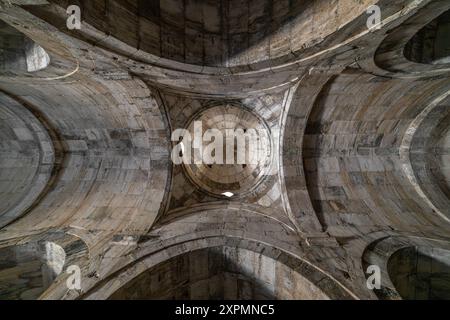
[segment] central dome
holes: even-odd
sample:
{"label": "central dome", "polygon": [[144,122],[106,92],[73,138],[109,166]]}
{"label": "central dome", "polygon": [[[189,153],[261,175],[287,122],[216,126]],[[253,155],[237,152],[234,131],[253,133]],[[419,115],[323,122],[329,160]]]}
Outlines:
{"label": "central dome", "polygon": [[[246,108],[238,105],[227,104],[215,106],[205,110],[194,116],[188,126],[188,130],[194,138],[196,130],[201,130],[202,138],[202,152],[195,148],[195,141],[191,163],[183,165],[188,176],[194,184],[211,195],[215,196],[232,198],[241,196],[252,191],[270,170],[272,150],[270,135],[270,130],[262,119]],[[217,137],[211,138],[211,133],[221,136],[222,142],[216,144]],[[205,158],[204,154],[211,154],[215,159],[211,161]],[[219,147],[212,151],[212,143]],[[195,157],[203,159],[201,162],[195,161]]]}

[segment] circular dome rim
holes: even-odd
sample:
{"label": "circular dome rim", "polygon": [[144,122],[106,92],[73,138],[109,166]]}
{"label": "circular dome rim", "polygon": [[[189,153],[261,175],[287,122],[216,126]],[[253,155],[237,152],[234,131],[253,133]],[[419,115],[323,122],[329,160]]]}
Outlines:
{"label": "circular dome rim", "polygon": [[217,101],[205,105],[188,119],[183,127],[188,130],[191,125],[195,120],[200,118],[203,114],[212,109],[218,107],[233,107],[239,109],[241,109],[250,114],[258,120],[258,122],[266,131],[269,143],[269,156],[270,162],[267,167],[263,169],[255,180],[255,181],[248,189],[243,191],[233,192],[233,196],[228,197],[223,194],[233,190],[223,190],[220,194],[209,190],[199,183],[193,178],[194,172],[189,168],[195,164],[188,165],[184,163],[182,165],[183,169],[182,171],[185,177],[196,187],[202,192],[217,199],[226,200],[242,199],[253,193],[267,178],[267,172],[269,172],[274,163],[273,156],[274,144],[272,138],[272,133],[270,128],[264,118],[262,117],[248,106],[242,103],[234,101],[225,101],[217,102]]}

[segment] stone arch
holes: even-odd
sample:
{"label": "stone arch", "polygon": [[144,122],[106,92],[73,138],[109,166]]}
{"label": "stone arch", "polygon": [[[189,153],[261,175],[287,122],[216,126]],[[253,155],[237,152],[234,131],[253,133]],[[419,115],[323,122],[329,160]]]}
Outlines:
{"label": "stone arch", "polygon": [[387,72],[384,76],[407,77],[412,77],[417,78],[437,76],[450,72],[450,65],[444,61],[438,64],[424,64],[425,60],[434,60],[430,57],[424,60],[414,58],[418,50],[414,51],[414,42],[420,38],[422,28],[427,26],[442,14],[443,10],[449,10],[450,4],[443,4],[439,2],[430,2],[424,6],[415,14],[411,16],[403,23],[397,27],[391,30],[381,43],[376,52],[374,59],[376,66]]}
{"label": "stone arch", "polygon": [[306,183],[303,158],[305,133],[306,126],[312,110],[321,93],[326,90],[329,84],[333,82],[334,78],[327,75],[309,75],[304,78],[312,81],[315,85],[306,87],[300,86],[293,88],[290,98],[290,103],[283,117],[286,124],[281,138],[282,144],[282,154],[280,175],[285,189],[283,193],[286,210],[295,224],[296,223],[300,230],[308,229],[312,233],[318,234],[324,231],[323,227],[318,218],[314,209]]}
{"label": "stone arch", "polygon": [[5,300],[29,300],[42,299],[53,284],[58,283],[58,279],[64,275],[64,270],[69,266],[73,264],[81,265],[83,260],[87,258],[88,254],[88,249],[84,242],[79,238],[61,231],[50,231],[38,235],[34,235],[8,241],[0,244],[0,299]]}
{"label": "stone arch", "polygon": [[[252,296],[232,296],[232,298],[278,298],[276,294],[277,288],[269,286],[276,283],[277,272],[287,272],[294,279],[298,280],[298,289],[311,290],[306,293],[288,296],[285,290],[295,290],[295,284],[292,280],[289,284],[280,284],[279,290],[280,298],[329,299],[353,299],[354,297],[334,280],[312,265],[288,253],[274,247],[259,242],[232,237],[218,236],[179,243],[168,247],[163,251],[159,250],[153,254],[145,256],[122,270],[106,281],[89,292],[84,298],[91,299],[124,298],[150,299],[161,298],[152,292],[145,292],[133,286],[141,280],[146,283],[151,282],[152,271],[157,271],[153,275],[158,275],[170,262],[177,261],[175,265],[180,266],[187,261],[183,258],[193,259],[198,255],[209,258],[212,254],[215,258],[211,259],[226,259],[227,254],[235,254],[239,258],[245,256],[257,264],[253,265],[244,264],[250,270],[233,270],[238,274],[242,274],[247,281],[254,285],[252,289],[262,289]],[[268,286],[261,288],[257,288],[257,282]],[[200,285],[196,280],[192,285]],[[181,298],[193,298],[189,296],[181,296]],[[194,298],[212,298],[203,296]],[[130,290],[131,294],[127,294],[126,290]],[[222,300],[228,296],[220,296]],[[174,279],[177,284],[179,279]],[[275,266],[275,260],[279,265]]]}
{"label": "stone arch", "polygon": [[449,134],[448,126],[450,119],[450,112],[448,105],[450,99],[449,92],[445,92],[431,103],[416,117],[407,130],[402,142],[400,153],[402,161],[403,169],[419,196],[421,197],[428,203],[435,213],[448,222],[450,218],[449,204],[450,200],[449,179],[449,175],[446,160],[448,157],[448,146]]}
{"label": "stone arch", "polygon": [[19,73],[30,73],[39,71],[45,69],[50,63],[50,57],[46,51],[39,45],[25,35],[6,23],[0,20],[0,73],[16,74]]}
{"label": "stone arch", "polygon": [[42,121],[42,117],[38,118],[28,107],[4,93],[0,91],[0,98],[1,128],[0,132],[1,140],[0,181],[1,188],[0,195],[0,227],[6,226],[27,212],[45,192],[51,182],[54,173],[55,163],[60,158],[59,151],[55,146],[53,133],[48,124]]}
{"label": "stone arch", "polygon": [[369,265],[375,265],[379,266],[381,271],[381,289],[374,291],[379,298],[385,300],[394,300],[405,299],[409,300],[422,299],[449,299],[448,292],[448,287],[450,283],[450,242],[448,241],[409,236],[399,236],[397,237],[389,237],[383,238],[374,242],[367,247],[362,257],[363,267],[365,271]]}
{"label": "stone arch", "polygon": [[[121,1],[111,0],[112,9],[105,14],[101,5],[91,0],[84,0],[79,3],[83,10],[91,13],[82,19],[86,25],[90,25],[89,29],[96,29],[96,33],[86,34],[82,31],[75,36],[93,41],[92,36],[98,37],[97,45],[110,49],[113,42],[122,41],[121,51],[140,51],[134,56],[161,65],[190,70],[206,66],[217,74],[229,69],[235,72],[267,68],[294,60],[297,54],[323,41],[343,26],[349,24],[357,17],[363,16],[367,7],[378,2],[377,0],[364,0],[356,2],[352,0],[342,0],[338,3],[330,3],[325,0],[319,0],[314,2],[294,1],[280,3],[272,0],[248,1],[235,1],[223,0],[206,3],[202,1],[194,1],[187,3],[180,1],[157,1],[124,5]],[[121,17],[129,24],[127,30],[113,28],[101,22],[103,19],[114,21]],[[54,11],[60,10],[56,5],[62,5],[64,1],[55,1]],[[104,34],[109,34],[111,39],[105,39]],[[133,21],[141,21],[135,25]],[[266,58],[270,51],[270,59]],[[148,35],[142,38],[141,34]]]}
{"label": "stone arch", "polygon": [[450,38],[450,10],[445,12],[422,28],[407,44],[405,47],[405,57],[410,60],[418,63],[439,65],[440,64],[450,64],[450,43],[448,39]]}

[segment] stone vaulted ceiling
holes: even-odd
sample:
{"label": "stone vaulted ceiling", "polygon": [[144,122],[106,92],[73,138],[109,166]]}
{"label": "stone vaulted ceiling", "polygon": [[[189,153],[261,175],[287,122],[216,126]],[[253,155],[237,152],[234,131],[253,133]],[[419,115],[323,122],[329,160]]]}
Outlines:
{"label": "stone vaulted ceiling", "polygon": [[[0,0],[0,297],[8,299],[85,299],[158,298],[237,299],[260,298],[299,299],[381,299],[450,297],[450,38],[449,1],[445,0],[219,0],[72,0]],[[210,128],[265,128],[269,139],[255,165],[176,165],[171,161],[172,133],[179,128],[192,130],[191,123],[200,119]],[[382,269],[382,289],[373,291],[366,288],[367,266],[376,264]],[[81,8],[82,25],[80,30],[68,30],[66,7],[76,4]],[[81,267],[81,290],[70,290],[66,285],[68,266]],[[379,5],[382,19],[379,28],[369,29],[367,7]],[[424,261],[428,262],[426,271],[415,270]],[[415,280],[405,283],[405,277],[413,275]],[[221,194],[232,191],[230,198]]]}

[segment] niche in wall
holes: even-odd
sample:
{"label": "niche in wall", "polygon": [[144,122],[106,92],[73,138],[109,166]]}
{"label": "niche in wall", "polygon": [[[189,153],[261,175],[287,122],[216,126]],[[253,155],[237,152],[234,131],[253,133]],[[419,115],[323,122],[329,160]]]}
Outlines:
{"label": "niche in wall", "polygon": [[388,263],[388,273],[395,288],[402,298],[408,300],[450,300],[450,251],[445,249],[429,247],[416,247],[407,247],[399,250],[392,255]]}
{"label": "niche in wall", "polygon": [[426,64],[446,64],[450,63],[450,10],[444,13],[421,29],[406,45],[404,53],[406,58],[414,62]]}

